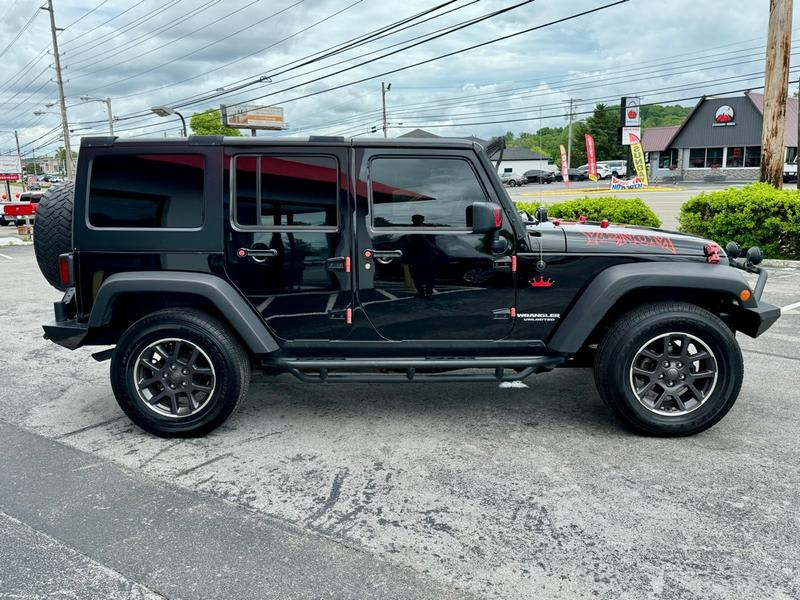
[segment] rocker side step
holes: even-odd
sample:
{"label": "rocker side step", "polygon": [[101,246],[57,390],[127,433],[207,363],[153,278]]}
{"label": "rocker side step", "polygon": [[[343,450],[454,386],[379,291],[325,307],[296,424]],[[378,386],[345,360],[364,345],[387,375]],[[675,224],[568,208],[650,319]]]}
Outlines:
{"label": "rocker side step", "polygon": [[[531,375],[552,369],[564,362],[564,357],[538,356],[528,357],[498,357],[486,358],[476,357],[454,358],[341,358],[331,359],[281,358],[262,362],[263,366],[285,370],[304,382],[386,382],[441,382],[482,381],[486,382],[523,380]],[[418,370],[433,370],[490,369],[491,373],[419,373]],[[390,372],[364,373],[369,370],[388,371],[404,370],[405,374]]]}

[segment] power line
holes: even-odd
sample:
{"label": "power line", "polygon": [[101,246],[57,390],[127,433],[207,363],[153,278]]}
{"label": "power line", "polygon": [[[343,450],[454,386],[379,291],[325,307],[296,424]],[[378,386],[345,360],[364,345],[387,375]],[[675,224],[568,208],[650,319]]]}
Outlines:
{"label": "power line", "polygon": [[38,7],[27,21],[18,31],[16,35],[3,50],[0,50],[0,57],[11,48],[12,48],[22,35],[30,26],[38,15],[39,11]]}
{"label": "power line", "polygon": [[74,57],[89,51],[93,50],[115,38],[119,37],[162,14],[182,1],[183,0],[170,0],[154,11],[136,18],[132,21],[116,30],[84,42],[82,42],[65,52],[65,56]]}
{"label": "power line", "polygon": [[[288,11],[298,5],[304,2],[304,0],[297,0],[296,2],[253,23],[232,33],[222,37],[193,51],[167,61],[156,66],[126,77],[116,80],[97,89],[108,87],[136,78],[203,51],[232,37],[252,28],[262,24],[267,21]],[[137,60],[146,55],[156,51],[161,51],[165,45],[170,45],[166,44],[160,47],[136,56],[106,68],[76,77],[77,79],[112,68],[133,60]],[[170,44],[189,36],[201,30],[219,24],[219,19],[202,27],[190,33],[171,41]],[[225,18],[229,17],[262,0],[254,0],[253,2],[239,9],[228,14]]]}
{"label": "power line", "polygon": [[64,31],[72,27],[84,19],[92,14],[97,10],[111,0],[102,0],[100,3],[74,21],[65,26]]}
{"label": "power line", "polygon": [[[219,4],[222,0],[208,0],[203,4],[194,8],[180,17],[128,41],[120,45],[111,52],[100,52],[80,59],[75,62],[70,63],[70,68],[78,71],[94,65],[99,65],[114,57],[127,52],[133,48],[158,37],[165,32],[175,28],[182,24]],[[147,55],[160,50],[189,36],[215,23],[214,20],[204,26],[173,39],[146,52],[135,54],[122,61],[91,71],[77,75],[72,79],[78,79],[99,73]],[[246,6],[228,14],[217,21],[222,20],[246,7],[261,1],[262,0],[251,0]]]}
{"label": "power line", "polygon": [[66,47],[73,43],[77,40],[102,27],[113,21],[141,5],[145,3],[146,0],[141,0],[133,4],[125,10],[88,30],[87,30],[73,38],[64,41],[62,45]]}
{"label": "power line", "polygon": [[[277,102],[286,103],[326,93],[410,69],[505,40],[548,27],[602,11],[628,2],[630,0],[616,0],[616,1],[525,29],[427,59],[352,81]],[[470,26],[517,7],[530,2],[525,2],[484,16],[453,28],[444,33],[391,52],[374,59],[340,70],[322,77],[288,87],[278,91],[245,100],[245,103],[253,102],[307,85],[328,77],[333,76],[398,53]],[[182,107],[206,100],[221,96],[221,93],[192,103],[179,104],[175,107]]]}

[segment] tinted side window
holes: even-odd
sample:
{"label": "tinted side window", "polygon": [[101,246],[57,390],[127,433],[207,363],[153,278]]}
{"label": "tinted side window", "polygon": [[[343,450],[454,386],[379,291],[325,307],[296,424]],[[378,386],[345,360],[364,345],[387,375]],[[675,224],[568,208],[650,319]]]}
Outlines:
{"label": "tinted side window", "polygon": [[238,226],[264,228],[280,227],[303,228],[314,227],[336,227],[338,223],[338,164],[336,158],[329,156],[263,156],[240,156],[235,159],[235,221]]}
{"label": "tinted side window", "polygon": [[88,208],[89,223],[95,227],[136,228],[198,228],[203,224],[205,159],[202,155],[184,154],[171,154],[147,155],[100,155],[92,160]]}
{"label": "tinted side window", "polygon": [[370,166],[370,180],[372,224],[375,228],[440,227],[467,228],[467,210],[473,202],[487,200],[485,192],[469,162],[459,158],[437,158],[429,157],[407,158],[380,158],[372,159]]}

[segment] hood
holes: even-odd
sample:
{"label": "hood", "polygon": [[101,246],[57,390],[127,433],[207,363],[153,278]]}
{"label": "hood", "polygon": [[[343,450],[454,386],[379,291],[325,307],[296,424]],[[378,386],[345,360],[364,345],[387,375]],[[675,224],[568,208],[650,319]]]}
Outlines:
{"label": "hood", "polygon": [[698,256],[706,256],[705,246],[713,242],[699,237],[661,229],[610,224],[606,228],[595,222],[574,223],[562,221],[559,226],[564,232],[568,252],[594,253],[611,253]]}

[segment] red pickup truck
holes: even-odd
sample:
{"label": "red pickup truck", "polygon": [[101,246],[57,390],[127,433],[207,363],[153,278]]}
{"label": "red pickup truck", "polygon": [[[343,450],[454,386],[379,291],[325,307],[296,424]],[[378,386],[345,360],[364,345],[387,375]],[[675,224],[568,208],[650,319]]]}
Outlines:
{"label": "red pickup truck", "polygon": [[18,201],[6,202],[1,203],[2,210],[0,212],[0,225],[4,225],[14,224],[21,225],[25,224],[26,219],[33,219],[39,202],[43,193],[31,192],[26,192],[19,195]]}

